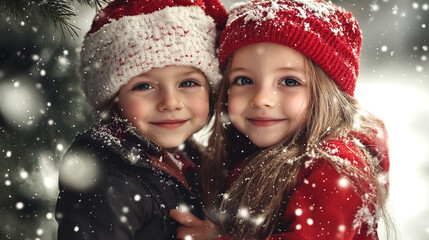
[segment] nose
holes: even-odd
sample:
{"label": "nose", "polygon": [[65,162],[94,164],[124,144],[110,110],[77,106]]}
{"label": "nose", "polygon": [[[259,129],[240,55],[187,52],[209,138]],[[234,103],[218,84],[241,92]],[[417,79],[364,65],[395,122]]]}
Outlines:
{"label": "nose", "polygon": [[250,106],[252,107],[263,108],[271,108],[275,106],[276,102],[276,93],[274,89],[270,87],[266,86],[260,86],[255,89],[253,96],[253,97],[250,102]]}
{"label": "nose", "polygon": [[157,105],[158,110],[161,111],[178,111],[182,110],[184,106],[180,99],[179,94],[175,92],[177,91],[171,90],[164,90],[161,94],[160,99]]}

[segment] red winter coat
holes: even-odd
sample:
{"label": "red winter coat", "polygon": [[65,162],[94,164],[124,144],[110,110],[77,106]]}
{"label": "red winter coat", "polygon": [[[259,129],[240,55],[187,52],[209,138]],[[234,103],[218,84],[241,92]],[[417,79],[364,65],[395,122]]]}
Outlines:
{"label": "red winter coat", "polygon": [[[299,174],[296,186],[286,207],[282,224],[286,230],[272,235],[267,240],[368,240],[379,239],[376,231],[377,225],[377,220],[375,216],[374,206],[366,203],[353,189],[350,182],[345,177],[345,173],[338,172],[331,163],[321,159],[308,159],[309,166],[303,168]],[[367,165],[363,152],[356,148],[351,139],[332,139],[325,144],[324,148],[333,155],[345,160],[363,170]],[[379,134],[372,138],[360,135],[355,136],[359,141],[370,149],[370,153],[379,159],[381,167],[386,172],[386,182],[389,165],[388,151],[385,134]],[[244,164],[235,162],[231,180],[237,179],[237,175]],[[232,238],[223,236],[218,239],[230,239]]]}

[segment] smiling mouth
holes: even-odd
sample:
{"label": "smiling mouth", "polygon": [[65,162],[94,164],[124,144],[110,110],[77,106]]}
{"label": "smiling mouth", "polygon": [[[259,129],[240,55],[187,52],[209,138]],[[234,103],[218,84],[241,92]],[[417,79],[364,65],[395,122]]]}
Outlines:
{"label": "smiling mouth", "polygon": [[259,127],[267,127],[275,125],[285,120],[283,119],[279,119],[261,118],[248,118],[249,122],[253,125]]}
{"label": "smiling mouth", "polygon": [[165,121],[155,122],[151,122],[151,124],[152,124],[159,127],[167,129],[175,129],[185,124],[188,120],[163,120]]}

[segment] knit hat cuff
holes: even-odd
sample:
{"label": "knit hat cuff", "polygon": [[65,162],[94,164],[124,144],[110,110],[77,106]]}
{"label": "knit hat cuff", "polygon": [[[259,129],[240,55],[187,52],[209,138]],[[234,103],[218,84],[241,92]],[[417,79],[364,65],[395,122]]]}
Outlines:
{"label": "knit hat cuff", "polygon": [[161,68],[169,65],[192,66],[202,71],[211,85],[216,88],[220,82],[221,76],[219,71],[218,62],[215,51],[216,26],[213,19],[205,14],[204,10],[197,6],[176,7],[167,7],[154,13],[122,17],[118,20],[113,19],[98,30],[85,38],[82,47],[80,73],[82,77],[82,88],[91,105],[96,108],[101,106],[114,96],[121,86],[127,83],[131,78],[155,68]]}

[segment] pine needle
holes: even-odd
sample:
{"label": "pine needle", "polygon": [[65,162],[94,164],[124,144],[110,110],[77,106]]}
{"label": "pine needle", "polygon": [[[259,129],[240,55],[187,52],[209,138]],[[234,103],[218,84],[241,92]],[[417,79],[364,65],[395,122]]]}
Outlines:
{"label": "pine needle", "polygon": [[54,25],[60,28],[64,38],[66,30],[72,37],[74,40],[78,35],[77,30],[81,30],[77,26],[71,23],[71,19],[77,16],[73,6],[73,2],[77,2],[82,5],[87,5],[93,8],[95,8],[97,12],[102,6],[111,0],[29,0],[0,0],[3,9],[18,17],[25,17],[31,15],[40,16],[45,19],[54,23]]}

